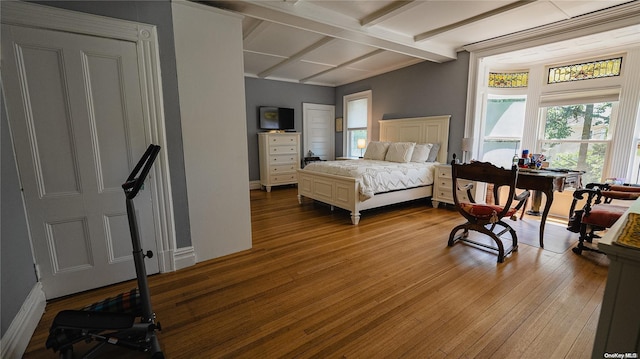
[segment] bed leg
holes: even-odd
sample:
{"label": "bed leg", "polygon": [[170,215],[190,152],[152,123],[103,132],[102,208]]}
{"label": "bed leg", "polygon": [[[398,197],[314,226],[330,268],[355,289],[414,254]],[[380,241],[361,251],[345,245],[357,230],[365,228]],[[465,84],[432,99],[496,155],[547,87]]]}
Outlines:
{"label": "bed leg", "polygon": [[360,218],[360,213],[351,212],[351,220],[353,225],[358,225]]}

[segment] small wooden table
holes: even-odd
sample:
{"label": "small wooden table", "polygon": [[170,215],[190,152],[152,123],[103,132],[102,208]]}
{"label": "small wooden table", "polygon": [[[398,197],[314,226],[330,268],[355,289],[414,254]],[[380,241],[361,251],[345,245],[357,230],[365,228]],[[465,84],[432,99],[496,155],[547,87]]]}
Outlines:
{"label": "small wooden table", "polygon": [[545,206],[541,218],[539,237],[540,247],[543,248],[544,244],[543,240],[545,223],[553,201],[553,191],[561,192],[566,188],[582,188],[581,179],[582,171],[548,170],[550,169],[540,170],[528,169],[520,168],[516,185],[517,188],[529,190],[538,191],[546,195]]}

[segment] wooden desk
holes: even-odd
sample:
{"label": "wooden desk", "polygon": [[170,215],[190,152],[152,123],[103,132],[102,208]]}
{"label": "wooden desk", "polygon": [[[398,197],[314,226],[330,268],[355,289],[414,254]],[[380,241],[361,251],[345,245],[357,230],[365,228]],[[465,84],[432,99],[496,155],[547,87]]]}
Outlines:
{"label": "wooden desk", "polygon": [[541,249],[545,246],[543,240],[545,223],[553,201],[553,191],[561,192],[566,188],[570,187],[577,188],[581,188],[581,172],[577,171],[564,172],[547,170],[519,169],[517,184],[518,188],[523,189],[539,191],[546,195],[545,206],[541,218],[539,239]]}
{"label": "wooden desk", "polygon": [[[552,204],[554,191],[562,192],[566,188],[570,187],[577,188],[581,188],[581,172],[577,171],[572,171],[566,172],[551,170],[544,170],[524,169],[520,168],[518,174],[516,188],[538,191],[546,195],[545,206],[541,216],[539,236],[540,247],[544,248],[544,231],[546,220]],[[496,195],[496,203],[498,203]]]}

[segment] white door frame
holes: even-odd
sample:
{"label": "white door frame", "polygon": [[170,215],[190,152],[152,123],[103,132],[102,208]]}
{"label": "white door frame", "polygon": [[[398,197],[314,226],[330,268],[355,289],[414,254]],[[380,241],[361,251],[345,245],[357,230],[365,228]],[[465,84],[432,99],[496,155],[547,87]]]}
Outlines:
{"label": "white door frame", "polygon": [[1,22],[6,24],[69,32],[129,41],[136,43],[139,61],[140,84],[143,104],[143,120],[145,128],[145,140],[149,143],[159,144],[162,148],[150,173],[149,181],[153,182],[155,191],[152,196],[155,238],[157,242],[157,255],[160,272],[176,271],[176,258],[188,256],[183,248],[176,254],[175,227],[167,151],[158,44],[156,26],[66,10],[18,1],[2,1]]}

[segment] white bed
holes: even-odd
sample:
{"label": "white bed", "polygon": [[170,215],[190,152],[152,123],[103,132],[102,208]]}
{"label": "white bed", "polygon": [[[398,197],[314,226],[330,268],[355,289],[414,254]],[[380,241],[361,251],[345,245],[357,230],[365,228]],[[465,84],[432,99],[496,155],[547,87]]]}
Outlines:
{"label": "white bed", "polygon": [[[430,197],[433,189],[433,184],[401,190],[397,190],[381,193],[377,193],[370,198],[362,200],[360,193],[360,181],[353,177],[317,172],[301,169],[298,173],[298,201],[302,204],[305,197],[347,210],[351,212],[351,220],[354,225],[358,224],[361,215],[360,211],[416,199]],[[438,116],[387,120],[380,120],[380,141],[393,142],[440,143],[440,148],[435,161],[446,164],[448,143],[450,115]]]}

